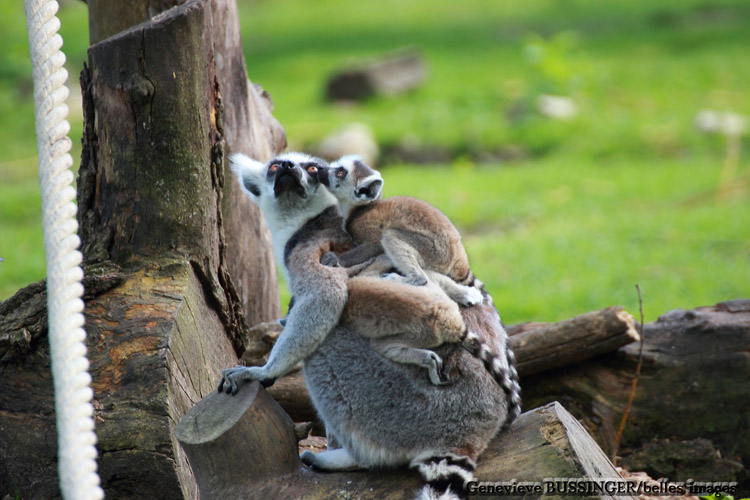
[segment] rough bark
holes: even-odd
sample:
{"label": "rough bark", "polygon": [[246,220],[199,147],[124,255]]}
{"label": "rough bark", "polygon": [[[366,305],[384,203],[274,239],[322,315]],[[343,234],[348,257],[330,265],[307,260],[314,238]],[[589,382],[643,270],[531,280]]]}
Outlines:
{"label": "rough bark", "polygon": [[[108,499],[137,497],[195,498],[195,487],[181,450],[173,440],[171,429],[189,407],[213,390],[220,369],[237,362],[232,346],[216,313],[207,304],[202,285],[187,262],[164,260],[125,275],[111,268],[104,274],[95,275],[96,270],[88,269],[87,283],[100,283],[100,288],[89,288],[86,298],[87,337],[100,458],[99,470]],[[53,392],[49,361],[49,346],[45,328],[32,329],[28,349],[0,362],[0,376],[3,381],[0,394],[0,491],[11,492],[17,490],[26,498],[57,498],[56,441]],[[44,286],[41,282],[28,288],[16,297],[31,293],[24,301],[24,306],[13,308],[13,315],[21,319],[11,334],[29,319],[46,321],[44,312],[38,310],[46,301]]]}
{"label": "rough bark", "polygon": [[[270,114],[270,100],[247,81],[235,4],[229,0],[197,0],[186,2],[135,2],[131,18],[121,13],[118,6],[92,1],[91,25],[102,27],[89,50],[89,63],[81,75],[84,110],[83,152],[78,182],[79,221],[87,274],[86,317],[100,461],[99,468],[107,498],[196,498],[197,488],[182,450],[173,438],[173,428],[185,411],[214,389],[221,369],[237,363],[237,353],[244,350],[248,341],[245,312],[254,323],[279,317],[278,291],[269,236],[258,215],[238,193],[225,165],[228,152],[239,150],[263,160],[285,146],[283,131]],[[44,283],[32,286],[2,304],[0,335],[0,494],[17,492],[25,498],[57,498],[56,441],[46,328]],[[144,5],[156,9],[142,16]]]}
{"label": "rough bark", "polygon": [[[293,422],[256,382],[244,385],[235,397],[213,392],[185,415],[176,429],[177,438],[185,449],[197,479],[202,498],[244,499],[249,498],[281,499],[286,498],[306,499],[355,498],[363,500],[376,499],[400,499],[419,489],[420,481],[415,472],[403,469],[338,473],[323,473],[310,470],[299,462]],[[620,479],[619,475],[605,455],[578,422],[559,404],[554,403],[521,415],[509,430],[496,437],[480,458],[476,475],[480,481],[541,481],[551,477]]]}
{"label": "rough bark", "polygon": [[[693,310],[676,310],[663,315],[655,322],[646,324],[644,332],[644,362],[627,426],[620,445],[621,465],[630,470],[644,470],[652,477],[667,477],[678,480],[740,481],[740,491],[750,491],[750,434],[747,430],[747,417],[750,409],[750,300],[736,300]],[[606,452],[610,452],[628,397],[638,358],[638,344],[634,343],[611,353],[581,363],[523,379],[524,403],[527,407],[558,400],[580,420]]]}
{"label": "rough bark", "polygon": [[246,327],[238,316],[237,303],[246,303],[244,311],[251,325],[281,315],[269,235],[255,207],[239,192],[224,162],[229,152],[241,151],[264,160],[285,146],[283,131],[270,114],[270,101],[248,82],[239,37],[239,26],[233,1],[190,1],[166,11],[152,20],[92,46],[89,51],[90,69],[84,77],[84,99],[89,116],[79,188],[81,235],[87,258],[107,258],[121,265],[156,254],[173,253],[189,259],[197,265],[218,304],[230,331],[239,337],[245,334]]}

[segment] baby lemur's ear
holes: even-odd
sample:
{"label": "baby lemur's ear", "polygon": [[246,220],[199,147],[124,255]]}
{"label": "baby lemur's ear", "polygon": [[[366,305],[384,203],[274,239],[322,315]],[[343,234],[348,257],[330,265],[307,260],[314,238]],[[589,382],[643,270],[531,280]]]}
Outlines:
{"label": "baby lemur's ear", "polygon": [[253,201],[257,201],[261,196],[265,182],[265,165],[241,153],[235,153],[230,156],[230,167],[237,177],[244,191],[248,193]]}

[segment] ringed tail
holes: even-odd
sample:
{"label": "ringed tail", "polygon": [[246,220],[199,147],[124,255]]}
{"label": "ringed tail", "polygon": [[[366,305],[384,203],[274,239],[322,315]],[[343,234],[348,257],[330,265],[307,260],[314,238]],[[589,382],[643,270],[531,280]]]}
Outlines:
{"label": "ringed tail", "polygon": [[508,411],[506,420],[502,426],[503,430],[508,428],[521,412],[521,389],[518,374],[515,365],[515,357],[510,346],[506,346],[504,359],[491,351],[486,343],[480,339],[478,335],[472,332],[468,332],[463,342],[464,346],[476,357],[482,362],[487,370],[501,387],[508,398]]}
{"label": "ringed tail", "polygon": [[415,500],[463,500],[468,499],[468,492],[465,486],[467,482],[474,480],[475,463],[471,458],[451,453],[425,453],[411,460],[409,467],[417,470],[425,483]]}

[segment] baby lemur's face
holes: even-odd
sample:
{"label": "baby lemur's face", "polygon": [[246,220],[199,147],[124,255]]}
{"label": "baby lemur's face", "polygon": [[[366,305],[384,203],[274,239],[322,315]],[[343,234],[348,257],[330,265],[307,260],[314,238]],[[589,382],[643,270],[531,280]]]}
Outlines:
{"label": "baby lemur's face", "polygon": [[381,174],[364,163],[359,156],[344,156],[326,168],[320,170],[319,176],[322,183],[338,200],[355,206],[371,202],[382,197],[383,180]]}

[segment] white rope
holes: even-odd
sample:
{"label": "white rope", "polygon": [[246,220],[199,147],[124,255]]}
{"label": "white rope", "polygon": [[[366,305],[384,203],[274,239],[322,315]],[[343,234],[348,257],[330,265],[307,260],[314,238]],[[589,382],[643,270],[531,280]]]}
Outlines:
{"label": "white rope", "polygon": [[83,295],[80,243],[77,233],[75,190],[71,185],[74,179],[70,168],[74,162],[69,154],[71,142],[67,135],[70,127],[66,119],[68,111],[65,101],[70,93],[65,85],[68,75],[64,67],[65,57],[61,50],[62,38],[57,32],[61,24],[56,16],[58,5],[55,0],[24,0],[33,72],[37,145],[39,156],[39,174],[42,196],[43,226],[47,271],[48,319],[58,439],[58,468],[61,492],[65,499],[96,500],[104,497],[97,471],[91,383],[86,354],[82,293]]}

